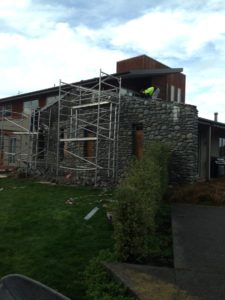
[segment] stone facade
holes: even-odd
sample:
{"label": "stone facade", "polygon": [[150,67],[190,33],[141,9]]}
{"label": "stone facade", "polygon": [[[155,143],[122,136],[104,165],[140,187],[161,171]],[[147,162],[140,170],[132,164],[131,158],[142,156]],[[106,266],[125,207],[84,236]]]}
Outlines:
{"label": "stone facade", "polygon": [[[154,100],[128,96],[123,96],[121,100],[120,110],[119,133],[119,138],[117,168],[118,181],[121,178],[130,160],[134,155],[134,129],[136,124],[142,127],[143,133],[143,139],[144,145],[149,144],[154,141],[159,141],[166,144],[169,148],[171,152],[170,177],[171,183],[182,183],[195,181],[197,174],[198,148],[198,119],[196,106],[194,106],[159,100]],[[103,169],[98,171],[97,180],[97,185],[106,185],[112,183],[112,175],[106,170],[108,147],[114,147],[103,139],[100,139],[98,146],[98,161],[99,165],[103,166]],[[89,170],[80,172],[72,171],[71,182],[77,184],[94,184],[95,170]],[[56,158],[56,144],[57,120],[53,116],[50,139],[50,152],[53,154],[48,157],[50,166]],[[79,166],[80,162],[74,157],[65,153],[63,159],[60,163],[65,166],[72,167]],[[87,115],[86,120],[89,124],[93,122],[92,107]],[[69,150],[77,146],[73,143],[65,143],[64,148]],[[84,152],[84,145],[80,144],[79,148],[77,148],[77,154],[82,155]],[[69,171],[65,169],[60,169],[60,174],[63,178]],[[78,133],[78,137],[85,137],[85,128]],[[95,153],[96,147],[95,141],[93,144],[93,153]],[[62,124],[66,127],[67,117]],[[68,136],[66,128],[63,133]],[[53,114],[57,115],[57,108]],[[105,134],[100,129],[100,134]],[[100,126],[103,121],[100,120]]]}
{"label": "stone facade", "polygon": [[119,145],[119,176],[123,173],[124,169],[127,165],[129,158],[131,158],[133,154],[133,138],[134,134],[133,129],[135,124],[139,124],[143,126],[144,144],[148,144],[154,141],[159,141],[168,145],[171,152],[170,179],[172,183],[194,182],[197,176],[198,142],[198,119],[197,110],[195,106],[181,104],[159,100],[144,99],[131,97],[122,100],[120,120]]}

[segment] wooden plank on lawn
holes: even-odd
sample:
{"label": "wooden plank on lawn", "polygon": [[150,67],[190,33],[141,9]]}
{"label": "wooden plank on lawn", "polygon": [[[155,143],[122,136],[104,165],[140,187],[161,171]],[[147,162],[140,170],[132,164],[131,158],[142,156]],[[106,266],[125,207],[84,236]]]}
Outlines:
{"label": "wooden plank on lawn", "polygon": [[84,218],[84,220],[88,220],[93,217],[93,215],[100,209],[97,207],[93,208]]}

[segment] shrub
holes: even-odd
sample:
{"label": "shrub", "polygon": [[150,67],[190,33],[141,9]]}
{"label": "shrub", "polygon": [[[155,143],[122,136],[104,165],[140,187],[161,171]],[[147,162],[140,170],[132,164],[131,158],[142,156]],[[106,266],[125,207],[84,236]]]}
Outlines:
{"label": "shrub", "polygon": [[121,183],[116,192],[116,195],[118,202],[115,208],[114,215],[115,220],[114,225],[115,231],[116,251],[119,257],[123,261],[142,261],[148,256],[149,250],[149,235],[154,233],[155,227],[155,217],[160,205],[161,200],[163,195],[166,190],[168,181],[167,168],[169,156],[167,148],[163,145],[158,143],[155,143],[145,149],[141,160],[136,160],[132,162],[127,171],[125,178]]}
{"label": "shrub", "polygon": [[151,145],[147,147],[147,152],[146,154],[154,160],[158,166],[159,167],[160,177],[161,195],[162,195],[167,191],[168,183],[168,166],[170,157],[170,153],[168,147],[165,145],[164,144],[155,142]]}

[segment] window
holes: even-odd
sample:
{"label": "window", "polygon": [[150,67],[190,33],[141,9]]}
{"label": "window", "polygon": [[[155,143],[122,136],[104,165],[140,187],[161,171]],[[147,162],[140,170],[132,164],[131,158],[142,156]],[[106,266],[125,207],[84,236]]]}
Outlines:
{"label": "window", "polygon": [[225,157],[225,138],[219,138],[219,156],[224,157]]}
{"label": "window", "polygon": [[15,163],[16,147],[16,137],[10,137],[9,142],[9,151],[8,162],[11,163]]}
{"label": "window", "polygon": [[47,97],[46,104],[48,106],[50,106],[57,102],[59,98],[59,96],[50,96],[52,97]]}
{"label": "window", "polygon": [[137,159],[140,159],[142,157],[143,151],[143,141],[144,137],[143,130],[143,124],[139,123],[140,124],[133,124],[133,154],[135,155]]}
{"label": "window", "polygon": [[177,102],[180,103],[181,103],[181,88],[178,88],[177,91]]}
{"label": "window", "polygon": [[25,114],[32,114],[30,113],[39,107],[39,100],[31,100],[33,101],[28,101],[24,102],[24,108],[23,110]]}
{"label": "window", "polygon": [[171,101],[175,101],[175,86],[173,85],[171,85],[170,92],[170,99]]}
{"label": "window", "polygon": [[3,104],[5,105],[1,105],[0,108],[0,117],[8,117],[12,116],[12,105],[10,104]]}

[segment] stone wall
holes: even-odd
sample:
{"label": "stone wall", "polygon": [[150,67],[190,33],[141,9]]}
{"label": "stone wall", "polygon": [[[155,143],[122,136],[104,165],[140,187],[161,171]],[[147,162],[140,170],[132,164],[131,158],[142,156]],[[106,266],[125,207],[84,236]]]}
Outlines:
{"label": "stone wall", "polygon": [[[130,160],[134,157],[133,148],[133,129],[135,124],[140,124],[143,126],[144,144],[148,144],[154,141],[160,141],[168,145],[171,152],[170,178],[172,183],[176,183],[193,182],[197,176],[198,135],[198,121],[197,110],[195,106],[181,104],[159,100],[154,100],[132,97],[122,97],[121,102],[119,129],[118,173],[118,179],[122,176]],[[50,137],[50,149],[51,154],[48,159],[51,166],[56,159],[57,122],[53,116]],[[73,183],[82,184],[93,184],[94,175],[94,171],[73,172]],[[107,163],[106,159],[109,145],[102,139],[99,143],[99,151],[98,162],[102,167]],[[112,177],[104,168],[98,171],[98,185],[104,185],[111,184]],[[65,155],[63,160],[59,163],[70,167],[79,166],[79,162],[73,157]],[[92,111],[90,107],[89,115],[87,115],[87,122],[93,122]],[[80,156],[84,152],[83,147],[76,150]],[[84,129],[78,133],[80,137],[84,137]],[[60,174],[62,175],[67,173],[66,169],[61,169]],[[75,147],[72,142],[69,147]],[[51,115],[56,115],[57,111]]]}
{"label": "stone wall", "polygon": [[143,124],[144,144],[148,144],[154,141],[160,141],[168,145],[171,152],[170,179],[172,183],[176,183],[193,182],[197,176],[198,133],[198,119],[197,110],[195,106],[181,104],[159,100],[143,99],[131,97],[122,99],[120,120],[119,149],[119,163],[118,161],[119,168],[118,173],[121,176],[125,169],[129,160],[133,155],[133,133],[132,131],[135,124]]}

